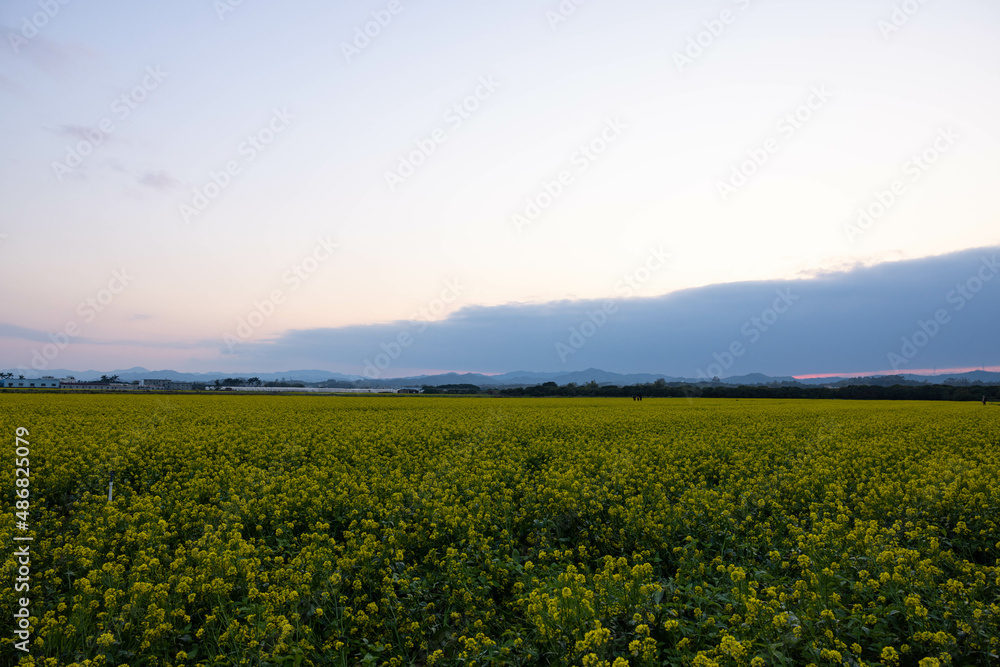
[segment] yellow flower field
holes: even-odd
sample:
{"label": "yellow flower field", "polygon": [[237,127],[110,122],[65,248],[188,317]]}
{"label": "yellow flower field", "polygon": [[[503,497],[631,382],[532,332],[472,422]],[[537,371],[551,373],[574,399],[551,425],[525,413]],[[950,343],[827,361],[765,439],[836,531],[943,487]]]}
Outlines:
{"label": "yellow flower field", "polygon": [[[969,403],[852,402],[654,399],[538,399],[288,396],[138,396],[11,394],[0,396],[0,429],[7,443],[0,478],[5,492],[0,537],[5,549],[0,604],[9,620],[16,606],[14,536],[31,535],[31,654],[15,650],[12,629],[0,636],[0,665],[566,665],[615,667],[665,665],[1000,665],[1000,409]],[[15,428],[30,431],[30,531],[15,526]],[[107,499],[111,471],[115,472],[113,501]]]}

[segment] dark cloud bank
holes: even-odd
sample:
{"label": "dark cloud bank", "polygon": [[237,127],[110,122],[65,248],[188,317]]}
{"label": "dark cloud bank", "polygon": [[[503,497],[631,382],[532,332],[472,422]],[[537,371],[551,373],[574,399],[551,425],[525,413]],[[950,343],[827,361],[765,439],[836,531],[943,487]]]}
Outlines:
{"label": "dark cloud bank", "polygon": [[440,322],[410,322],[290,331],[272,341],[239,345],[231,352],[249,367],[321,367],[338,371],[384,377],[408,375],[414,368],[490,372],[521,370],[569,371],[594,367],[620,372],[653,372],[685,377],[738,375],[753,372],[780,375],[971,367],[1000,364],[1000,246],[923,259],[888,263],[800,280],[734,283],[695,288],[653,298],[554,302],[543,304],[466,307]]}

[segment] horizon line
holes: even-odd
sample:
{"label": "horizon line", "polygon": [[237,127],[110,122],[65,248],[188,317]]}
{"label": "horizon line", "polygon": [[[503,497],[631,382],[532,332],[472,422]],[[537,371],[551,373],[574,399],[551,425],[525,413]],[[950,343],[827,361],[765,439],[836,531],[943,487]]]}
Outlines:
{"label": "horizon line", "polygon": [[[784,376],[799,380],[834,378],[890,377],[900,375],[913,375],[935,377],[951,374],[960,374],[978,371],[1000,373],[1000,365],[994,366],[981,365],[977,367],[956,367],[940,369],[932,368],[887,370],[845,373],[813,373]],[[463,371],[454,370],[442,371],[425,371],[415,375],[406,375],[377,378],[367,378],[363,375],[322,369],[298,369],[303,372],[323,372],[351,377],[370,382],[411,379],[451,374],[460,375],[471,374],[492,377],[513,373],[520,373],[565,375],[585,372],[590,369],[570,371],[528,371],[524,370],[499,372]],[[282,374],[296,372],[291,370],[279,371],[180,371],[172,369],[160,369],[160,372],[200,375],[216,374],[223,375],[229,373],[231,377],[244,375],[251,376],[262,373],[273,374]],[[699,381],[708,380],[645,371],[631,372],[608,371],[604,369],[594,368],[593,370],[620,375],[657,375]],[[142,368],[152,374],[157,372],[137,366],[107,372],[94,370],[85,371],[62,369],[72,373],[112,373],[116,371],[129,371],[133,368]],[[722,377],[722,380],[753,375],[777,378],[782,376],[755,371],[742,374]],[[37,375],[37,377],[24,379],[38,379],[46,376]],[[22,373],[30,369],[16,369]],[[287,379],[294,380],[290,375]],[[6,369],[10,372],[15,369]]]}

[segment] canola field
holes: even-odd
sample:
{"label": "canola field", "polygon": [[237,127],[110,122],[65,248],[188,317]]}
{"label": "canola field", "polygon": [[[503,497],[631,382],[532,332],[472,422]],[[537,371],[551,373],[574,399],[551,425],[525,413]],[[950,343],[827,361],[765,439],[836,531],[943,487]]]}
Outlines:
{"label": "canola field", "polygon": [[[4,550],[0,604],[7,619],[30,598],[30,652],[17,649],[16,621],[1,623],[0,665],[573,665],[583,667],[686,665],[1000,665],[1000,409],[976,403],[844,402],[760,400],[499,399],[493,398],[5,394],[0,397],[0,427],[6,446],[0,480],[5,491],[0,536]],[[14,432],[24,428],[30,451],[28,531],[18,529]],[[30,536],[30,592],[16,592],[18,536]]]}

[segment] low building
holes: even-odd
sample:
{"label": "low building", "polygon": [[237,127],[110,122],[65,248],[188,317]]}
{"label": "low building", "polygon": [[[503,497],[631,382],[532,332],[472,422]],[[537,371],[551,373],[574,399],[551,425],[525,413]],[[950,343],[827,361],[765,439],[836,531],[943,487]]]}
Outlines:
{"label": "low building", "polygon": [[104,391],[125,391],[133,389],[132,385],[124,383],[81,382],[64,382],[60,385],[62,389],[77,390]]}
{"label": "low building", "polygon": [[58,379],[50,377],[37,378],[25,379],[20,378],[16,379],[8,379],[0,380],[0,386],[12,388],[59,388],[61,383]]}
{"label": "low building", "polygon": [[145,379],[141,381],[141,388],[148,390],[161,390],[184,391],[189,391],[193,390],[193,383],[189,382],[177,382],[167,379]]}

